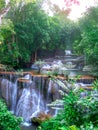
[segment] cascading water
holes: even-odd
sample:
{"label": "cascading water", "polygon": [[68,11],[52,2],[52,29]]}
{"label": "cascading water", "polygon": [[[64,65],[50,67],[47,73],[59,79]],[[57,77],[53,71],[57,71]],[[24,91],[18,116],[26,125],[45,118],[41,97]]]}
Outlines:
{"label": "cascading water", "polygon": [[[52,110],[47,104],[49,104],[53,101],[60,98],[60,95],[58,91],[60,87],[59,85],[52,80],[46,77],[40,76],[32,76],[27,74],[26,76],[20,77],[17,76],[17,79],[14,75],[15,79],[13,80],[11,77],[14,77],[10,75],[10,77],[11,78],[6,78],[2,76],[1,80],[0,78],[0,90],[2,98],[5,100],[8,106],[9,110],[11,110],[15,115],[23,117],[26,122],[30,121],[30,117],[34,117],[40,112],[48,113],[52,115],[56,115],[58,111],[56,108],[56,110]],[[76,63],[77,60],[71,59],[71,57],[72,53],[69,51],[66,53],[67,55],[65,59],[63,58],[61,62],[59,59],[57,63],[51,63],[49,68],[48,69],[55,68],[64,69],[66,70],[66,66],[69,67],[68,70],[71,68],[70,74],[71,76],[75,74],[72,71],[72,69],[76,70],[75,69],[73,65],[77,66],[76,64],[72,64],[72,60],[73,61]],[[83,87],[80,83],[82,81],[78,81],[80,86],[81,85]],[[44,66],[43,68],[45,69]],[[68,59],[70,58],[70,60]],[[67,65],[65,66],[63,65]],[[47,69],[47,67],[45,68]],[[70,57],[69,56],[70,54]]]}
{"label": "cascading water", "polygon": [[[31,117],[35,117],[39,112],[49,113],[53,115],[55,114],[55,110],[53,110],[49,107],[47,107],[47,104],[51,103],[53,101],[58,98],[59,98],[58,93],[58,85],[54,83],[53,82],[53,81],[47,78],[34,76],[33,77],[29,77],[27,75],[22,78],[18,78],[14,79],[14,82],[11,81],[7,79],[3,78],[2,77],[1,84],[1,93],[3,98],[6,102],[9,108],[9,110],[13,112],[16,116],[20,116],[24,118],[24,120],[28,122],[28,120],[29,122]],[[25,81],[21,82],[21,79]],[[29,79],[27,82],[28,77]]]}
{"label": "cascading water", "polygon": [[12,86],[12,100],[11,111],[15,114],[16,109],[17,97],[17,93],[18,89],[17,84],[17,79],[14,84]]}
{"label": "cascading water", "polygon": [[11,100],[11,86],[12,88],[11,82],[10,82],[6,79],[2,79],[1,84],[1,90],[2,94],[1,92],[3,98],[6,100],[7,105],[9,105],[9,103]]}
{"label": "cascading water", "polygon": [[[9,80],[8,79],[3,77],[3,78],[1,82],[1,92],[2,96],[5,100],[9,108],[12,112],[18,116],[22,116],[26,121],[30,121],[29,120],[31,116],[33,117],[37,115],[37,113],[44,111],[45,113],[49,113],[53,115],[54,113],[55,115],[56,111],[55,112],[48,107],[47,104],[49,104],[53,101],[60,98],[60,96],[59,91],[58,93],[59,88],[58,84],[55,83],[51,80],[47,78],[35,76],[31,76],[28,74],[24,76],[20,78],[20,77],[15,78],[13,83],[11,78],[11,74]],[[57,69],[57,67],[60,69],[64,68],[64,65],[67,65],[68,67],[69,63],[72,68],[73,66],[72,61],[76,62],[77,61],[77,57],[73,59],[72,56],[74,56],[69,49],[66,53],[65,60],[60,61],[60,60],[51,63],[51,68],[53,68],[53,67]],[[69,72],[70,70],[70,75],[74,75],[72,73],[72,70],[71,72],[69,67],[68,70]],[[65,66],[65,69],[67,72],[66,68]],[[23,80],[23,82],[20,81]]]}
{"label": "cascading water", "polygon": [[[25,118],[24,119],[27,121],[30,120],[30,115],[31,117],[32,113],[34,113],[36,108],[38,108],[35,106],[39,105],[37,99],[38,101],[37,93],[36,95],[35,91],[32,90],[32,93],[29,88],[25,88],[25,90],[24,88],[21,96],[17,105],[16,114],[17,116],[21,116]],[[35,103],[36,100],[36,105]],[[33,98],[32,96],[33,94]]]}
{"label": "cascading water", "polygon": [[21,116],[26,120],[24,121],[29,121],[31,116],[35,116],[36,114],[37,113],[41,111],[44,111],[44,103],[42,97],[39,90],[38,92],[36,88],[35,89],[35,85],[32,81],[32,84],[31,81],[29,85],[29,82],[27,85],[23,86],[22,94],[21,95],[18,101],[16,110],[16,114],[17,116]]}
{"label": "cascading water", "polygon": [[2,79],[1,86],[2,97],[3,97],[7,104],[9,108],[12,112],[13,113],[15,114],[15,111],[17,99],[17,79],[15,83],[13,83],[10,81],[6,79]]}

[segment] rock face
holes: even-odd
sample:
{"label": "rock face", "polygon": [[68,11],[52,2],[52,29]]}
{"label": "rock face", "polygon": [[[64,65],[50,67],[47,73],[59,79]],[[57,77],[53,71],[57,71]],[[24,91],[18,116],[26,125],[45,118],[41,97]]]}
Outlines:
{"label": "rock face", "polygon": [[49,114],[44,113],[46,112],[41,112],[37,113],[36,117],[31,117],[31,122],[40,124],[41,123],[44,121],[45,121],[51,118],[52,116]]}

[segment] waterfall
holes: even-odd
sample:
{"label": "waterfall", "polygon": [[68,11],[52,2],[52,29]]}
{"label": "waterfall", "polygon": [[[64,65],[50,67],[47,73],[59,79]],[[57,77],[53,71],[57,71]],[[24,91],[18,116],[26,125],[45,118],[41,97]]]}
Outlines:
{"label": "waterfall", "polygon": [[23,88],[22,93],[18,101],[16,110],[16,114],[17,116],[21,116],[26,120],[24,121],[29,121],[31,116],[33,117],[36,116],[37,113],[43,111],[45,111],[45,103],[42,97],[40,88],[37,86],[35,86],[35,82],[33,80],[31,83],[31,81],[28,83],[23,85]]}
{"label": "waterfall", "polygon": [[[1,84],[2,97],[4,98],[9,108],[16,116],[20,116],[24,118],[25,121],[30,121],[31,116],[32,117],[35,117],[38,113],[43,112],[47,114],[48,113],[52,114],[50,115],[55,115],[57,112],[57,110],[54,110],[50,108],[50,107],[46,105],[49,104],[53,101],[60,98],[58,90],[59,88],[58,84],[55,83],[50,79],[42,77],[32,76],[26,75],[22,78],[20,78],[14,79],[14,82],[10,81],[13,79],[7,79],[3,78]],[[20,79],[22,79],[22,83],[21,81]]]}
{"label": "waterfall", "polygon": [[16,110],[14,109],[16,109],[17,97],[17,89],[18,91],[17,84],[17,79],[14,84],[12,86],[12,101],[11,110],[14,114]]}
{"label": "waterfall", "polygon": [[10,82],[6,79],[2,79],[1,84],[1,93],[4,100],[5,98],[5,100],[8,106],[9,104],[8,103],[10,102],[11,98],[11,85],[12,87],[11,83],[12,82]]}
{"label": "waterfall", "polygon": [[17,100],[17,79],[14,84],[13,82],[12,82],[7,79],[5,79],[3,78],[1,82],[1,90],[3,99],[5,100],[9,108],[12,112],[13,113],[15,113],[16,104]]}
{"label": "waterfall", "polygon": [[[56,115],[58,111],[58,109],[54,110],[48,106],[46,105],[49,104],[57,99],[60,99],[61,97],[58,90],[60,89],[60,86],[52,80],[46,77],[35,76],[25,75],[24,77],[20,77],[16,78],[15,76],[10,76],[10,78],[6,77],[2,77],[0,80],[0,88],[1,96],[6,102],[10,111],[12,111],[16,116],[20,116],[24,118],[25,121],[30,121],[31,116],[32,117],[35,117],[38,113],[43,112],[46,114]],[[80,86],[83,87],[83,85],[78,81]],[[83,81],[85,80],[83,79],[82,79]],[[87,84],[86,85],[87,87]]]}
{"label": "waterfall", "polygon": [[[50,104],[54,101],[61,98],[60,95],[59,91],[58,91],[60,87],[59,86],[59,85],[52,80],[50,79],[48,84],[47,97],[47,104]],[[51,112],[51,115],[55,115],[53,116],[57,115],[58,111],[55,107],[55,109],[51,109],[50,111],[50,107],[47,106],[46,111],[47,112]]]}

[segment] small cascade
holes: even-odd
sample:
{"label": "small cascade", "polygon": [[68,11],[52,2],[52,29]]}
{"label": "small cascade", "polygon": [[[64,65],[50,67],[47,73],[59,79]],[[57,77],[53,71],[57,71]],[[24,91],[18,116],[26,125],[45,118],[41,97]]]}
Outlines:
{"label": "small cascade", "polygon": [[11,111],[15,114],[16,109],[17,97],[17,93],[18,89],[17,84],[17,79],[14,84],[12,86],[12,100]]}
{"label": "small cascade", "polygon": [[34,117],[32,116],[36,116],[37,113],[41,111],[45,111],[45,107],[44,106],[45,104],[41,94],[40,86],[39,88],[38,83],[36,87],[36,82],[31,79],[30,79],[31,78],[27,75],[23,78],[25,79],[26,78],[27,80],[28,76],[29,78],[29,82],[25,83],[24,82],[22,88],[19,89],[22,91],[18,101],[17,103],[16,114],[17,116],[21,116],[26,120],[24,121],[29,121],[31,116]]}
{"label": "small cascade", "polygon": [[84,72],[83,67],[85,66],[85,62],[84,59],[85,59],[83,55],[81,56],[77,56],[77,55],[72,53],[71,50],[65,50],[65,55],[61,56],[56,56],[53,58],[44,59],[42,63],[44,64],[40,64],[40,61],[39,64],[36,64],[36,61],[31,67],[32,69],[35,73],[35,68],[37,68],[37,70],[40,66],[40,74],[47,74],[52,73],[56,74],[55,73],[59,75],[63,75],[67,76],[65,75],[74,76],[81,74],[87,73],[88,72]]}
{"label": "small cascade", "polygon": [[37,91],[32,88],[28,87],[29,88],[24,88],[22,92],[22,94],[18,102],[16,110],[16,114],[17,116],[21,116],[26,120],[24,121],[29,121],[32,114],[33,117],[34,116],[35,116],[36,113],[40,111],[44,110],[44,105],[42,104],[44,104],[42,99],[40,95],[36,92]]}
{"label": "small cascade", "polygon": [[2,79],[1,84],[1,91],[2,97],[6,102],[9,107],[9,103],[10,103],[12,98],[11,97],[11,92],[12,86],[13,86],[11,82],[6,79]]}
{"label": "small cascade", "polygon": [[[52,97],[51,100],[52,98],[51,102],[55,100],[60,98],[60,95],[58,91],[60,87],[59,86],[59,85],[54,82],[55,81],[49,80],[48,93],[47,98],[48,98],[51,96]],[[50,99],[48,99],[48,100],[49,100]]]}
{"label": "small cascade", "polygon": [[[47,91],[47,95],[46,100],[47,104],[51,103],[53,99],[52,96],[52,80],[50,80],[48,86]],[[46,104],[46,109],[45,113],[49,113],[50,109]]]}
{"label": "small cascade", "polygon": [[[50,104],[54,101],[61,98],[59,91],[60,87],[59,85],[52,80],[50,79],[49,81],[47,95],[47,100],[46,100],[48,105],[49,104]],[[54,116],[58,113],[58,110],[56,109],[51,109],[51,115],[55,115]],[[50,107],[47,106],[47,110],[46,108],[47,112],[50,112]]]}
{"label": "small cascade", "polygon": [[71,50],[65,50],[65,55],[71,55],[72,54]]}
{"label": "small cascade", "polygon": [[15,83],[12,82],[7,79],[2,79],[1,83],[1,87],[2,97],[6,102],[9,108],[12,112],[13,113],[15,113],[16,104],[17,100],[17,79]]}

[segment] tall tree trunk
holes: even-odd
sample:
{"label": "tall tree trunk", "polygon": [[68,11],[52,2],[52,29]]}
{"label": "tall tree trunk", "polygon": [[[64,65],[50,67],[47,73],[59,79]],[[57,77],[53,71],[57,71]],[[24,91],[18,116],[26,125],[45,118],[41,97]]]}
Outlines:
{"label": "tall tree trunk", "polygon": [[37,51],[36,51],[32,53],[31,58],[31,63],[34,63],[37,59]]}
{"label": "tall tree trunk", "polygon": [[37,51],[35,51],[34,56],[34,63],[37,59]]}

